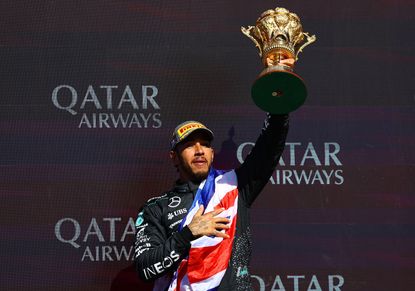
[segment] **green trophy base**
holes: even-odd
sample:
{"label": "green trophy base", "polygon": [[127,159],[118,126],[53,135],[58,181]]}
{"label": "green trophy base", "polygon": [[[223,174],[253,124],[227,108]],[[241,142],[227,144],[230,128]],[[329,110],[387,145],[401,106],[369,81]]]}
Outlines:
{"label": "green trophy base", "polygon": [[296,74],[285,69],[285,67],[279,66],[274,66],[265,69],[260,75],[253,85],[251,91],[252,98],[258,107],[267,112],[275,114],[285,114],[293,111],[300,107],[304,102],[307,95],[307,91],[303,80]]}

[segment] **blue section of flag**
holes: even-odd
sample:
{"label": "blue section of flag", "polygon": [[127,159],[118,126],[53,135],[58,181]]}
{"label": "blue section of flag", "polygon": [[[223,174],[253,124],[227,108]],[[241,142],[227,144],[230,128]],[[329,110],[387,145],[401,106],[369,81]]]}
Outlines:
{"label": "blue section of flag", "polygon": [[[217,170],[212,167],[211,167],[207,176],[206,181],[202,189],[200,187],[197,191],[191,207],[190,208],[188,212],[189,213],[196,207],[200,207],[200,205],[203,205],[205,210],[215,192],[215,181],[216,177],[224,173],[226,171],[221,170]],[[179,226],[179,231],[181,231],[182,230],[187,217],[187,214],[182,220]]]}

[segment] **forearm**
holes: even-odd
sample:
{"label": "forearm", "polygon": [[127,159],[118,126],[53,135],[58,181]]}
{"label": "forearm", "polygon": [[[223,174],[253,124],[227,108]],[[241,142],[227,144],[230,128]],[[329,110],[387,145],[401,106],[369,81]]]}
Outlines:
{"label": "forearm", "polygon": [[136,236],[135,249],[135,263],[137,272],[143,280],[152,280],[162,276],[167,273],[174,271],[180,261],[188,255],[190,247],[190,243],[193,237],[189,229],[186,226],[182,231],[173,233],[170,237],[164,238],[153,225],[148,225],[149,229],[144,229],[141,233],[138,231]]}
{"label": "forearm", "polygon": [[289,122],[288,115],[268,115],[268,116],[264,123],[264,126],[252,150],[243,163],[236,171],[238,178],[238,188],[243,189],[243,198],[249,207],[266,184],[275,168],[284,149],[287,135]]}

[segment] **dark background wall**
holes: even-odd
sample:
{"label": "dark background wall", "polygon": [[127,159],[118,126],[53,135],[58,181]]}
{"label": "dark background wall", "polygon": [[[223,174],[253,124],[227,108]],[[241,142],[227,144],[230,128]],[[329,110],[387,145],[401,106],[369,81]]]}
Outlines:
{"label": "dark background wall", "polygon": [[[415,172],[414,91],[414,1],[141,1],[12,1],[0,3],[0,109],[1,281],[1,290],[144,290],[149,287],[138,281],[131,267],[133,255],[131,248],[134,238],[132,225],[140,205],[149,198],[160,194],[174,183],[176,174],[168,158],[168,143],[173,128],[184,119],[201,120],[215,131],[216,166],[230,168],[238,165],[237,153],[250,151],[242,144],[255,141],[265,115],[251,102],[250,87],[262,68],[254,45],[240,31],[240,26],[253,25],[260,14],[268,8],[285,7],[301,16],[304,30],[317,35],[317,42],[303,50],[295,70],[305,79],[309,93],[305,105],[291,115],[291,126],[283,161],[252,209],[254,246],[251,272],[256,290],[294,290],[297,281],[299,290],[329,290],[330,279],[335,285],[344,280],[341,290],[413,290],[415,286],[414,176]],[[154,103],[143,103],[143,94],[154,95]]]}

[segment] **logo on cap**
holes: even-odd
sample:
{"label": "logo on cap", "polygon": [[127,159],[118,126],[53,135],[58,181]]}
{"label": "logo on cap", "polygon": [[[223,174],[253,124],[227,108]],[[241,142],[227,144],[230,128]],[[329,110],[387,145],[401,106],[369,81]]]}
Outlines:
{"label": "logo on cap", "polygon": [[171,150],[173,150],[177,144],[184,140],[188,136],[194,131],[197,130],[201,130],[205,131],[208,134],[207,137],[210,140],[214,139],[213,138],[213,132],[204,125],[201,123],[197,121],[185,121],[177,126],[174,131],[170,145]]}
{"label": "logo on cap", "polygon": [[190,123],[185,125],[181,127],[177,130],[177,133],[180,139],[181,139],[183,135],[184,135],[190,130],[192,130],[196,128],[207,128],[202,124],[198,123],[194,122],[195,123]]}

